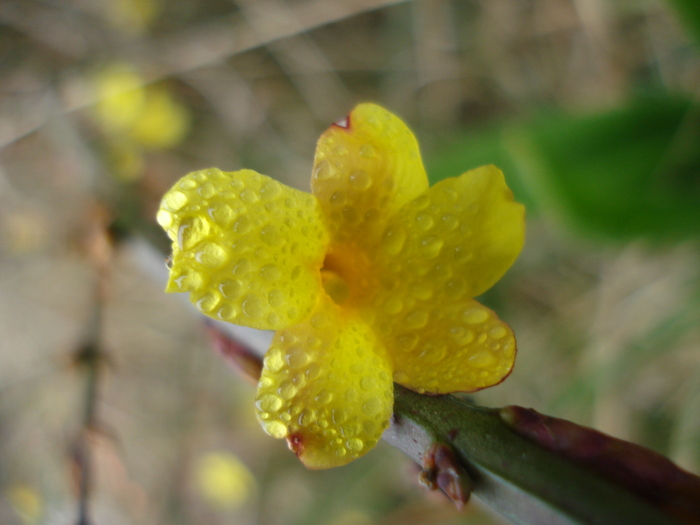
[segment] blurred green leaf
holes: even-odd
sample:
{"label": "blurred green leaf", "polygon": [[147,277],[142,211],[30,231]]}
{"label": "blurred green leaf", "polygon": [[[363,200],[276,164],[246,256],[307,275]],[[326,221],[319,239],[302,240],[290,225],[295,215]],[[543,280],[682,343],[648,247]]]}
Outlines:
{"label": "blurred green leaf", "polygon": [[687,99],[666,95],[639,99],[623,108],[592,116],[574,116],[555,114],[541,116],[528,123],[488,131],[479,137],[462,137],[428,166],[437,180],[483,163],[494,163],[503,169],[516,195],[531,211],[538,210],[577,229],[617,239],[642,236],[659,239],[680,238],[700,234],[700,114],[699,107]]}
{"label": "blurred green leaf", "polygon": [[697,0],[669,0],[669,2],[675,9],[678,14],[681,21],[688,31],[693,35],[696,40],[700,43],[700,2]]}

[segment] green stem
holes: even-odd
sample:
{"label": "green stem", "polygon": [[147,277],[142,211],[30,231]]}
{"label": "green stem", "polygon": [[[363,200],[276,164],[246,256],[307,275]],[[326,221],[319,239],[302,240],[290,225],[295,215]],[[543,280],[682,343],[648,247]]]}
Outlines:
{"label": "green stem", "polygon": [[633,525],[677,523],[669,516],[625,489],[577,465],[517,434],[503,421],[496,410],[477,407],[451,396],[424,396],[397,385],[395,389],[395,414],[392,426],[384,435],[384,439],[413,458],[416,462],[423,463],[425,453],[436,441],[451,444],[474,483],[474,493],[494,508],[517,523],[536,524],[588,524]]}

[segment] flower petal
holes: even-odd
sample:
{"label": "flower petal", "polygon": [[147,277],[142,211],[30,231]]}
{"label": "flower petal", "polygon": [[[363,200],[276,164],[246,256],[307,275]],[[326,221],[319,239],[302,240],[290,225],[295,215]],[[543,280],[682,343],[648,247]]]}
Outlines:
{"label": "flower petal", "polygon": [[471,392],[500,383],[512,370],[516,353],[515,339],[509,326],[497,318],[494,312],[474,300],[458,301],[440,300],[434,304],[441,305],[431,309],[418,303],[414,307],[407,309],[391,323],[379,324],[378,329],[394,364],[394,381],[419,392],[428,392],[438,394],[457,392]]}
{"label": "flower petal", "polygon": [[327,298],[323,298],[310,318],[299,325],[277,332],[265,358],[256,401],[258,419],[267,432],[277,438],[286,437],[290,447],[308,468],[325,468],[346,464],[374,447],[388,423],[393,407],[393,388],[389,360],[371,329],[356,317],[349,316]]}
{"label": "flower petal", "polygon": [[285,186],[274,180],[250,170],[224,173],[216,168],[191,173],[179,181],[163,198],[157,219],[173,241],[172,266],[166,292],[191,292],[190,299],[200,311],[214,318],[260,329],[277,329],[296,324],[309,315],[321,290],[320,270],[328,242],[328,235],[319,214],[318,203],[313,196]]}
{"label": "flower petal", "polygon": [[394,276],[393,281],[400,282],[407,294],[412,287],[431,289],[432,302],[440,302],[443,297],[453,299],[470,298],[480,295],[498,281],[519,255],[524,242],[524,206],[515,202],[500,170],[493,166],[482,166],[455,178],[445,179],[405,206],[395,215],[385,229],[379,250],[374,252],[375,264],[381,274]]}
{"label": "flower petal", "polygon": [[371,304],[363,310],[365,318],[375,326],[394,362],[395,380],[403,385],[436,393],[477,390],[500,382],[511,370],[515,356],[515,342],[510,328],[499,320],[493,312],[471,299],[493,285],[513,262],[522,248],[524,237],[524,208],[514,201],[500,171],[491,165],[468,172],[457,178],[443,180],[401,209],[387,225],[379,249],[372,253],[379,283]]}
{"label": "flower petal", "polygon": [[372,245],[381,232],[386,221],[399,208],[425,191],[428,185],[417,142],[413,134],[401,120],[381,107],[371,104],[362,104],[357,106],[343,122],[331,126],[319,139],[315,157],[312,181],[312,191],[320,201],[334,240],[339,243],[355,242],[361,246]]}

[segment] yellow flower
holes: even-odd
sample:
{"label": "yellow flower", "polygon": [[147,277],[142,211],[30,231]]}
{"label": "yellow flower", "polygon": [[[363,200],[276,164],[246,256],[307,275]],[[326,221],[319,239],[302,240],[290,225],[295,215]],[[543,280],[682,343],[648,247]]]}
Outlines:
{"label": "yellow flower", "polygon": [[214,168],[192,173],[180,180],[164,197],[158,219],[173,241],[173,263],[167,292],[188,292],[196,307],[209,316],[242,325],[277,331],[265,359],[256,402],[258,420],[269,434],[286,441],[310,469],[343,465],[372,449],[387,426],[393,409],[393,381],[420,392],[441,393],[478,390],[501,382],[510,372],[517,352],[512,331],[492,311],[471,299],[489,289],[507,270],[520,252],[524,236],[524,208],[515,202],[499,169],[488,165],[429,187],[415,137],[400,119],[374,104],[361,104],[343,121],[332,126],[319,139],[314,163],[311,195],[288,187],[250,170],[226,173]]}

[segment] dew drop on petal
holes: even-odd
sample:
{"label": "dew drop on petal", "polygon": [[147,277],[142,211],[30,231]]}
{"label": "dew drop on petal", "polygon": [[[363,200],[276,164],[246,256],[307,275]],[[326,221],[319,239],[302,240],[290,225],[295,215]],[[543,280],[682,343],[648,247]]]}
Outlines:
{"label": "dew drop on petal", "polygon": [[170,212],[163,209],[158,211],[156,218],[158,222],[162,228],[166,229],[166,230],[170,228],[173,222],[173,218]]}
{"label": "dew drop on petal", "polygon": [[266,432],[272,436],[276,438],[284,438],[287,433],[287,426],[280,421],[275,420],[275,421],[264,422],[263,427]]}
{"label": "dew drop on petal", "polygon": [[188,202],[188,197],[183,193],[179,191],[169,191],[164,198],[162,203],[162,207],[168,211],[176,212],[183,208]]}
{"label": "dew drop on petal", "polygon": [[407,236],[406,231],[403,227],[404,226],[396,225],[388,228],[384,233],[382,241],[382,247],[389,255],[398,255],[403,248]]}
{"label": "dew drop on petal", "polygon": [[213,207],[208,210],[208,213],[217,224],[225,228],[229,227],[235,216],[235,212],[233,210],[229,205],[225,204],[220,204]]}
{"label": "dew drop on petal", "polygon": [[330,179],[334,176],[334,171],[333,167],[328,160],[321,160],[316,166],[314,170],[313,177],[317,180],[322,181]]}
{"label": "dew drop on petal", "polygon": [[409,378],[407,374],[399,371],[400,372],[394,372],[393,377],[393,381],[402,384],[407,382]]}
{"label": "dew drop on petal", "polygon": [[269,351],[265,357],[263,363],[266,369],[273,373],[278,372],[284,367],[285,363],[282,357],[282,354],[278,347]]}
{"label": "dew drop on petal", "polygon": [[378,397],[374,396],[375,397],[371,397],[364,402],[361,408],[364,413],[369,416],[375,415],[380,412],[382,404]]}
{"label": "dew drop on petal", "polygon": [[258,319],[262,315],[263,311],[263,306],[258,296],[253,294],[248,294],[244,299],[241,304],[243,311],[245,315],[252,319]]}
{"label": "dew drop on petal", "polygon": [[291,368],[296,369],[302,368],[307,365],[310,359],[309,354],[305,350],[303,346],[299,345],[291,346],[287,351],[286,360],[288,364]]}
{"label": "dew drop on petal", "polygon": [[433,217],[428,213],[420,213],[416,216],[415,221],[417,226],[420,231],[427,231],[433,227],[434,223]]}
{"label": "dew drop on petal", "polygon": [[282,276],[280,269],[276,265],[272,264],[268,264],[263,266],[260,270],[260,275],[265,281],[272,282],[276,281]]}
{"label": "dew drop on petal", "polygon": [[438,256],[442,247],[444,243],[442,239],[436,236],[430,235],[421,239],[420,244],[420,248],[421,252],[425,257],[429,258],[433,258]]}
{"label": "dew drop on petal", "polygon": [[196,302],[196,306],[198,309],[206,314],[210,313],[219,305],[221,298],[219,294],[215,292],[210,292],[204,296]]}
{"label": "dew drop on petal", "polygon": [[211,182],[207,182],[200,186],[197,190],[200,196],[204,199],[209,199],[216,194],[216,190],[214,186]]}
{"label": "dew drop on petal", "polygon": [[209,235],[210,231],[210,223],[200,217],[190,217],[183,220],[178,231],[178,244],[182,250],[189,250],[195,246]]}
{"label": "dew drop on petal", "polygon": [[278,183],[271,181],[267,181],[260,190],[260,197],[266,200],[272,199],[278,196],[280,192],[280,188]]}
{"label": "dew drop on petal", "polygon": [[489,335],[494,339],[500,339],[504,338],[507,334],[507,332],[506,328],[500,325],[497,325],[490,330]]}
{"label": "dew drop on petal", "polygon": [[367,144],[363,144],[359,149],[359,153],[360,157],[367,158],[372,158],[374,157],[376,153],[374,149],[371,145]]}
{"label": "dew drop on petal", "polygon": [[480,324],[488,320],[489,314],[487,310],[480,308],[476,307],[474,308],[468,309],[463,312],[462,317],[463,321],[467,323],[474,324]]}
{"label": "dew drop on petal", "polygon": [[364,444],[363,444],[362,440],[361,440],[357,438],[351,438],[346,441],[346,447],[350,450],[354,452],[360,452],[363,448]]}
{"label": "dew drop on petal", "polygon": [[487,351],[481,351],[474,354],[469,357],[469,365],[480,368],[489,368],[496,364],[497,358],[491,352]]}
{"label": "dew drop on petal", "polygon": [[256,402],[257,407],[262,411],[270,413],[275,413],[282,407],[283,403],[281,398],[271,393],[267,393],[262,395]]}
{"label": "dew drop on petal", "polygon": [[448,297],[454,299],[458,299],[464,296],[467,290],[467,286],[465,280],[460,277],[455,277],[448,280],[445,285],[445,292]]}
{"label": "dew drop on petal", "polygon": [[365,170],[359,170],[350,174],[349,178],[349,182],[350,186],[359,190],[367,190],[371,186],[372,182],[370,177]]}
{"label": "dew drop on petal", "polygon": [[259,195],[254,189],[250,187],[246,187],[241,191],[239,196],[242,201],[247,204],[253,204],[259,200]]}
{"label": "dew drop on petal", "polygon": [[211,269],[215,269],[221,267],[226,262],[227,258],[226,252],[222,247],[215,243],[205,243],[200,246],[200,250],[195,254],[195,258],[198,262]]}
{"label": "dew drop on petal", "polygon": [[241,281],[237,280],[224,280],[219,285],[219,290],[225,298],[229,299],[233,299],[239,296],[243,286]]}

